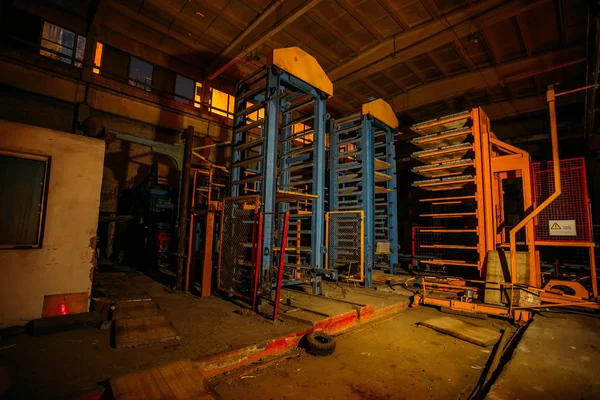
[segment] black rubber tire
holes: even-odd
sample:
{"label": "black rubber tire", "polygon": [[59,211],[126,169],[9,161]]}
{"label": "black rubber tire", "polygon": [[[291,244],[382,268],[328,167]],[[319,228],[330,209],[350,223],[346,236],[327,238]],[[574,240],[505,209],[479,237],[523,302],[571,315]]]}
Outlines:
{"label": "black rubber tire", "polygon": [[335,351],[336,343],[333,337],[323,332],[312,332],[306,336],[306,351],[310,354],[317,356],[327,356],[331,355]]}

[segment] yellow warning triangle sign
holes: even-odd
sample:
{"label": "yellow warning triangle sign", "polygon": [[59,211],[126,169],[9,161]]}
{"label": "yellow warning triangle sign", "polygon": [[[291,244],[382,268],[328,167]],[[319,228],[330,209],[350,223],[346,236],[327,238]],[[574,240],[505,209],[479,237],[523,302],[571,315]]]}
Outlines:
{"label": "yellow warning triangle sign", "polygon": [[561,228],[557,222],[555,222],[551,227],[550,229],[555,230],[560,230]]}

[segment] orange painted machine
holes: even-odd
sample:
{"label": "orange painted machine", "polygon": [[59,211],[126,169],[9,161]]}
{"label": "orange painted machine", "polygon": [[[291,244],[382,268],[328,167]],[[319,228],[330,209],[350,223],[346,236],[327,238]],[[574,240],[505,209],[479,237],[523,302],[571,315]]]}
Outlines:
{"label": "orange painted machine", "polygon": [[[421,293],[415,297],[415,304],[427,304],[469,313],[483,313],[512,318],[518,321],[527,321],[537,307],[578,306],[599,309],[594,248],[583,159],[559,161],[555,108],[555,98],[561,95],[548,88],[553,156],[552,162],[531,164],[529,154],[525,151],[498,140],[491,130],[489,119],[480,107],[415,125],[411,129],[420,135],[411,142],[421,149],[411,156],[422,163],[412,171],[424,177],[412,184],[430,195],[421,197],[420,202],[429,208],[419,216],[425,221],[413,230],[413,264],[419,269]],[[549,247],[584,247],[589,253],[589,277],[565,280],[556,267],[553,280],[546,280],[541,268],[540,249]],[[561,175],[568,178],[568,184],[561,185]],[[520,219],[511,230],[509,222]],[[447,278],[450,274],[462,278]]]}

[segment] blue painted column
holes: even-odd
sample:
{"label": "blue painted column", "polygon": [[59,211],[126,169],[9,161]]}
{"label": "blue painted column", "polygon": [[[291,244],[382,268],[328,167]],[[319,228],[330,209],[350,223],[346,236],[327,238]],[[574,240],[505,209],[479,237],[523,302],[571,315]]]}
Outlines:
{"label": "blue painted column", "polygon": [[392,177],[392,180],[387,181],[387,188],[393,190],[387,194],[388,218],[388,237],[390,241],[390,248],[393,253],[389,256],[390,266],[390,273],[392,274],[396,273],[398,262],[398,243],[399,237],[397,217],[398,210],[397,195],[397,178],[395,154],[394,135],[394,131],[390,128],[386,126],[386,161],[393,166],[385,172]]}
{"label": "blue painted column", "polygon": [[374,264],[375,242],[374,197],[375,184],[374,175],[374,161],[375,157],[374,152],[374,143],[372,126],[368,115],[363,115],[361,129],[362,159],[363,168],[362,172],[363,176],[362,182],[363,206],[365,218],[364,218],[365,248],[365,287],[372,287],[372,273]]}
{"label": "blue painted column", "polygon": [[[275,212],[275,204],[277,173],[277,143],[279,128],[279,93],[280,87],[279,76],[274,75],[269,67],[267,79],[267,94],[265,110],[264,153],[262,184],[261,189],[262,211],[266,213],[271,213]],[[263,278],[266,272],[272,267],[273,252],[274,214],[265,214],[263,222],[262,269],[260,279],[263,296],[271,290],[271,282]]]}
{"label": "blue painted column", "polygon": [[[324,206],[325,188],[325,171],[327,167],[327,161],[325,155],[326,113],[326,103],[324,99],[317,98],[314,104],[314,128],[313,171],[313,177],[312,192],[319,197],[312,201],[312,221],[311,225],[313,231],[311,237],[311,265],[315,268],[323,269],[324,235],[324,216],[325,210]],[[313,281],[313,293],[318,295],[317,282]]]}

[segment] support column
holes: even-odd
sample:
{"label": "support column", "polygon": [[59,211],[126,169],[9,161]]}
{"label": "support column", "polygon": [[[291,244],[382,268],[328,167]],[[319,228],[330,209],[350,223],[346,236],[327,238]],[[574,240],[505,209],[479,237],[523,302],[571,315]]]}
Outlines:
{"label": "support column", "polygon": [[391,253],[389,257],[390,269],[390,274],[395,274],[399,262],[398,235],[397,209],[398,205],[397,200],[397,177],[395,155],[394,136],[394,132],[391,128],[386,128],[386,161],[393,166],[389,170],[389,174],[393,179],[387,182],[387,188],[393,191],[387,194],[388,212],[388,237],[390,241],[390,245]]}
{"label": "support column", "polygon": [[259,280],[262,291],[262,296],[267,296],[271,289],[271,280],[264,275],[268,270],[272,268],[273,252],[273,243],[274,228],[273,223],[275,210],[277,170],[277,142],[279,131],[279,104],[280,78],[273,73],[272,68],[269,68],[267,80],[267,94],[265,112],[264,151],[262,185],[261,189],[262,197],[262,204],[261,211],[265,213],[263,221],[262,244],[262,249],[259,249],[262,255],[261,270]]}
{"label": "support column", "polygon": [[178,200],[179,208],[179,226],[178,249],[178,257],[176,281],[176,286],[178,290],[182,290],[183,276],[183,268],[184,264],[186,243],[187,221],[189,212],[190,182],[190,174],[193,142],[194,130],[194,126],[188,126],[185,132],[184,153],[184,160],[183,167],[181,171],[181,182],[180,195]]}
{"label": "support column", "polygon": [[372,273],[374,265],[375,241],[374,202],[375,189],[374,174],[374,146],[371,125],[367,120],[370,117],[364,114],[362,118],[361,133],[363,174],[362,201],[365,217],[363,222],[364,226],[365,240],[365,278],[364,283],[366,287],[372,287]]}

